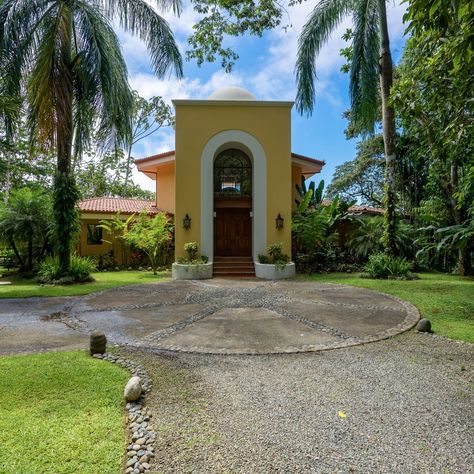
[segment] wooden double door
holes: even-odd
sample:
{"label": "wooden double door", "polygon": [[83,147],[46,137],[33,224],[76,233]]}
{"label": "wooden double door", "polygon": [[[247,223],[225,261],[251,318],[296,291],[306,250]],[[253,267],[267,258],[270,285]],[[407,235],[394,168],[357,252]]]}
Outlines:
{"label": "wooden double door", "polygon": [[214,220],[214,256],[252,256],[252,232],[251,209],[247,208],[216,208]]}

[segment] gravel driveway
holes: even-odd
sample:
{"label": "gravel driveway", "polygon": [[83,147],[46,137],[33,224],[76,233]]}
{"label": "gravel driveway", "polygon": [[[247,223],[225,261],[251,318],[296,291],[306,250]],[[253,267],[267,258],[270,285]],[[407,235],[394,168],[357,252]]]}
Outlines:
{"label": "gravel driveway", "polygon": [[145,363],[155,387],[147,403],[155,413],[155,425],[158,433],[156,471],[167,473],[338,473],[474,473],[474,346],[412,331],[392,339],[371,344],[317,353],[256,356],[228,356],[183,354],[163,355],[127,349],[130,356]]}

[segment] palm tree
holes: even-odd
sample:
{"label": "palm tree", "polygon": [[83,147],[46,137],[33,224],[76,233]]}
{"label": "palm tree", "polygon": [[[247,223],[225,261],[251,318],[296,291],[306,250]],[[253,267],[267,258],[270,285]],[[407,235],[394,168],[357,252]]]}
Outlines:
{"label": "palm tree", "polygon": [[[145,0],[3,0],[0,4],[0,70],[6,71],[3,88],[6,95],[14,97],[25,93],[32,139],[46,147],[54,147],[57,155],[57,171],[54,184],[54,211],[61,273],[66,274],[69,270],[72,235],[76,228],[75,205],[79,198],[71,168],[72,154],[80,156],[87,145],[94,129],[99,129],[104,142],[127,144],[130,140],[133,97],[128,82],[127,70],[112,23],[116,19],[124,30],[137,36],[147,44],[155,72],[160,77],[172,70],[182,77],[182,59],[168,24]],[[156,5],[164,9],[172,8],[178,14],[182,0],[155,0]]]}
{"label": "palm tree", "polygon": [[296,70],[298,89],[296,102],[299,112],[312,113],[315,96],[314,82],[316,78],[316,69],[315,60],[331,33],[347,15],[352,15],[354,25],[353,48],[351,60],[350,80],[351,116],[358,129],[373,131],[377,118],[379,95],[381,99],[384,148],[386,167],[384,241],[387,253],[396,255],[395,177],[396,139],[394,110],[388,102],[393,79],[393,69],[390,48],[385,0],[321,0],[315,7],[300,36]]}
{"label": "palm tree", "polygon": [[[50,222],[51,202],[49,196],[40,191],[23,188],[12,192],[7,203],[0,205],[0,241],[10,245],[16,256],[22,270],[32,270],[33,266],[33,260],[35,249],[37,250],[37,257],[41,258],[48,244],[50,229]],[[22,256],[20,250],[22,247],[26,247],[26,251],[27,261]]]}

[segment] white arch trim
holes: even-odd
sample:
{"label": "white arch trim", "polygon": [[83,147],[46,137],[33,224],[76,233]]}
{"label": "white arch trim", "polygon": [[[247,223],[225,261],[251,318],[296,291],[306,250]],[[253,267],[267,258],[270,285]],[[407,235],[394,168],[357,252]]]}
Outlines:
{"label": "white arch trim", "polygon": [[210,261],[213,262],[214,252],[214,206],[213,175],[214,159],[217,153],[222,150],[225,145],[234,146],[239,144],[249,151],[253,166],[252,179],[252,209],[253,213],[252,224],[252,254],[255,262],[259,253],[264,255],[266,246],[266,208],[267,166],[265,153],[263,147],[255,137],[246,132],[238,130],[226,130],[215,135],[206,143],[201,156],[201,253],[209,257]]}

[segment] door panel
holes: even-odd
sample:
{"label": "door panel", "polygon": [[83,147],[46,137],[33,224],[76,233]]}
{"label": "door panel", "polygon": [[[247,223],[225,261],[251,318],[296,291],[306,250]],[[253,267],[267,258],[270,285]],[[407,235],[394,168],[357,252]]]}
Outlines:
{"label": "door panel", "polygon": [[214,228],[214,256],[251,256],[251,245],[252,227],[249,209],[231,208],[220,208],[215,209]]}

